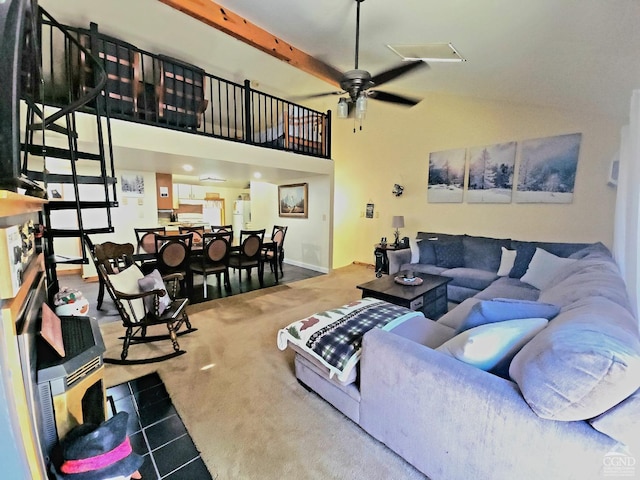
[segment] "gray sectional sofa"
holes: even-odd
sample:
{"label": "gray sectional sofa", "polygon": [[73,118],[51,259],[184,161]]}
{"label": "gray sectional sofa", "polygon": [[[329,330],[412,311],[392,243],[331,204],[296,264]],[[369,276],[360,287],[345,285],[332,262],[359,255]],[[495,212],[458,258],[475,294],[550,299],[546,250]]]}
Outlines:
{"label": "gray sectional sofa", "polygon": [[[507,277],[519,279],[523,274],[537,247],[561,257],[566,257],[588,246],[590,244],[574,243],[535,242],[474,236],[424,232],[418,232],[416,238],[417,242],[413,252],[408,249],[387,252],[389,260],[389,273],[393,274],[401,270],[411,270],[417,272],[442,275],[453,279],[448,285],[448,300],[458,303],[484,290],[499,278],[498,273],[502,256],[502,248],[517,252],[516,263]],[[417,262],[411,261],[417,252]],[[530,297],[536,297],[535,291]]]}
{"label": "gray sectional sofa", "polygon": [[[341,383],[319,365],[299,353],[295,355],[295,368],[298,379],[433,480],[478,479],[597,479],[622,477],[625,471],[640,476],[636,460],[640,459],[640,337],[621,275],[608,250],[603,245],[537,244],[461,236],[460,240],[467,249],[447,254],[463,256],[464,266],[452,266],[394,260],[396,267],[452,275],[451,297],[463,301],[437,321],[417,317],[390,331],[375,328],[364,335],[358,375],[355,381]],[[524,317],[544,315],[549,319],[529,319],[539,325],[525,338],[492,368],[479,367],[467,358],[475,352],[471,333],[493,325],[522,322]],[[487,254],[487,248],[501,250],[506,244],[513,263],[507,275],[497,276],[503,258]],[[550,263],[539,260],[550,251],[561,254]],[[455,345],[467,335],[466,344],[456,350]],[[450,265],[458,264],[461,259],[450,258]]]}

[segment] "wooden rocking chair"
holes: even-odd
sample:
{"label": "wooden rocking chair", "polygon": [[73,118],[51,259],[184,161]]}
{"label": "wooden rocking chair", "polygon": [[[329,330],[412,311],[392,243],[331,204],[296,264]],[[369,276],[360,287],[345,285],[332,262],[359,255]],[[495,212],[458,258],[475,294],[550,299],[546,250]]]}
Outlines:
{"label": "wooden rocking chair", "polygon": [[[105,286],[114,300],[126,331],[123,341],[123,347],[120,359],[103,358],[106,363],[125,364],[143,364],[161,361],[186,353],[179,345],[177,337],[196,330],[191,326],[186,310],[189,300],[175,297],[182,276],[179,272],[162,277],[153,273],[145,277],[139,267],[134,263],[125,269],[110,275],[102,264],[98,265],[98,273],[104,280]],[[129,347],[136,344],[159,341],[170,340],[173,347],[173,352],[159,356],[137,360],[127,360]],[[169,334],[163,335],[147,335],[147,328],[155,325],[166,325]],[[142,284],[150,284],[151,288],[140,288],[139,280],[144,279]],[[187,330],[178,331],[184,322]]]}

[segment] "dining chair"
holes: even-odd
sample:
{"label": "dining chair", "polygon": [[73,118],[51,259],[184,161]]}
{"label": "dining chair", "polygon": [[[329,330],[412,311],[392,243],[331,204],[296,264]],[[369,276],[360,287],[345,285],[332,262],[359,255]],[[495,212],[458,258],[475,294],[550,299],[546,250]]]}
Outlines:
{"label": "dining chair", "polygon": [[265,229],[259,230],[240,230],[239,243],[240,243],[237,254],[229,256],[229,267],[238,270],[240,286],[241,284],[241,274],[242,270],[247,270],[249,277],[253,268],[257,268],[260,286],[264,287],[264,263],[261,256],[263,242],[264,240]]}
{"label": "dining chair", "polygon": [[233,244],[233,226],[231,225],[221,225],[217,226],[211,225],[210,229],[212,233],[222,232],[226,232],[231,234],[230,239],[230,243]]}
{"label": "dining chair", "polygon": [[174,273],[180,273],[183,277],[181,283],[183,290],[183,295],[189,296],[193,289],[193,274],[190,266],[193,243],[193,233],[170,235],[162,235],[156,233],[154,237],[157,263],[157,268],[162,275]]}
{"label": "dining chair", "polygon": [[[148,253],[152,254],[156,253],[155,235],[156,233],[164,235],[166,234],[166,227],[155,227],[151,228],[134,228],[134,230],[137,242],[137,250],[141,253]],[[145,273],[149,273],[158,266],[156,258],[139,261],[140,269]]]}
{"label": "dining chair", "polygon": [[[130,266],[133,262],[132,257],[134,250],[133,244],[129,243],[120,244],[108,241],[94,246],[93,257],[94,262],[97,270],[101,265],[107,274],[114,274]],[[99,275],[99,288],[96,309],[101,310],[104,297],[105,283],[103,276]],[[114,303],[116,300],[113,296]]]}
{"label": "dining chair", "polygon": [[184,234],[193,233],[193,243],[199,244],[203,242],[203,236],[205,233],[205,225],[199,226],[179,226],[179,233]]}
{"label": "dining chair", "polygon": [[203,280],[204,298],[206,298],[208,289],[207,276],[211,274],[216,274],[219,290],[221,287],[221,274],[224,275],[224,283],[226,291],[231,293],[231,286],[229,276],[229,260],[231,249],[231,233],[227,232],[219,232],[217,233],[205,233],[203,237],[203,248],[202,255],[191,263],[191,268],[192,272],[203,276]]}
{"label": "dining chair", "polygon": [[[130,259],[131,264],[126,268],[116,273],[109,273],[105,264],[98,264],[98,274],[103,279],[107,290],[113,298],[125,329],[122,351],[119,359],[104,358],[105,363],[126,364],[143,364],[161,361],[186,353],[179,345],[177,336],[197,330],[191,326],[186,310],[190,300],[177,297],[178,283],[182,275],[177,273],[161,277],[157,271],[144,275],[139,266]],[[130,345],[170,339],[174,351],[164,355],[146,356],[142,359],[134,360],[127,360]],[[166,325],[169,334],[159,335],[147,335],[148,328],[156,325]],[[183,324],[187,326],[185,330],[179,331]],[[155,349],[147,353],[153,353]]]}
{"label": "dining chair", "polygon": [[[275,244],[273,248],[262,248],[262,257],[263,261],[269,263],[272,273],[279,265],[281,276],[283,273],[283,267],[282,269],[284,254],[283,246],[288,226],[282,226],[274,225],[272,232],[271,239]],[[276,260],[277,258],[277,265],[276,266]]]}

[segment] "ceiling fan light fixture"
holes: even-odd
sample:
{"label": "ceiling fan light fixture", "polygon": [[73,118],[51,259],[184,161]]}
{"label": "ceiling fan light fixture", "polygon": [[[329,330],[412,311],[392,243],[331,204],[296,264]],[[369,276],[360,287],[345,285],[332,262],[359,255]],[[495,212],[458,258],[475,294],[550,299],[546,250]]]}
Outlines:
{"label": "ceiling fan light fixture", "polygon": [[397,45],[387,45],[388,48],[398,55],[405,61],[415,61],[420,60],[433,63],[438,62],[465,62],[466,60],[451,43],[433,43],[431,44]]}
{"label": "ceiling fan light fixture", "polygon": [[365,116],[367,108],[367,97],[366,92],[361,92],[358,97],[356,101],[355,110],[355,115],[357,119],[361,119]]}
{"label": "ceiling fan light fixture", "polygon": [[349,109],[348,104],[346,98],[340,98],[338,102],[337,109],[337,117],[341,119],[345,119],[348,118],[348,113]]}

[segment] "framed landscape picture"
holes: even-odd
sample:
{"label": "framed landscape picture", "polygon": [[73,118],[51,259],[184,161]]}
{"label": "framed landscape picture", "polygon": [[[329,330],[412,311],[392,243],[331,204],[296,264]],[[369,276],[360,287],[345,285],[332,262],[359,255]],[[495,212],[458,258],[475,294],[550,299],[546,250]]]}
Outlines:
{"label": "framed landscape picture", "polygon": [[121,184],[123,196],[143,197],[145,192],[144,185],[144,176],[135,174],[121,174]]}
{"label": "framed landscape picture", "polygon": [[516,156],[516,141],[498,144],[469,148],[469,172],[465,197],[468,203],[511,203],[515,160]]}
{"label": "framed landscape picture", "polygon": [[518,203],[572,203],[581,139],[581,133],[576,133],[523,141],[521,145],[521,155],[515,199]]}
{"label": "framed landscape picture", "polygon": [[282,185],[278,187],[278,193],[279,217],[289,217],[308,218],[308,183],[299,183],[301,184]]}
{"label": "framed landscape picture", "polygon": [[433,203],[460,203],[463,199],[463,184],[465,169],[466,148],[435,152],[430,153],[429,158],[428,188],[427,197],[428,202]]}

